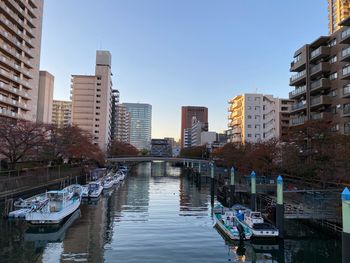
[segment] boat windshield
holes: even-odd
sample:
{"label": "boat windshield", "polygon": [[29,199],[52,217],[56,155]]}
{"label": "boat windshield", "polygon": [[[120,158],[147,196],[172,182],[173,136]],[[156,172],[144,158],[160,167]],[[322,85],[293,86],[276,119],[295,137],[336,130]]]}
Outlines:
{"label": "boat windshield", "polygon": [[59,201],[63,200],[63,193],[61,192],[49,192],[48,191],[47,196],[50,201]]}
{"label": "boat windshield", "polygon": [[98,184],[94,183],[93,184],[89,184],[89,190],[92,190],[93,191],[98,189]]}
{"label": "boat windshield", "polygon": [[256,213],[252,213],[251,216],[253,218],[261,218],[261,213],[259,212],[254,212]]}

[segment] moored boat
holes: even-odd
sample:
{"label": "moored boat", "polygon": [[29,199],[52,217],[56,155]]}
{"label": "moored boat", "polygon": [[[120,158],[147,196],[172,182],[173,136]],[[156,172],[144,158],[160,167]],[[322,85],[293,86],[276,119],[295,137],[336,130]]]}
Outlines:
{"label": "moored boat", "polygon": [[98,198],[101,194],[104,188],[101,183],[101,181],[93,181],[95,182],[90,182],[88,185],[88,197],[91,198]]}
{"label": "moored boat", "polygon": [[114,184],[114,180],[112,176],[109,176],[105,178],[102,183],[103,187],[104,190],[112,188]]}
{"label": "moored boat", "polygon": [[71,214],[79,208],[81,202],[82,194],[82,187],[79,185],[71,185],[61,190],[51,191],[46,192],[46,196],[48,200],[46,204],[39,207],[34,208],[25,215],[25,220],[33,224],[57,224],[61,222],[65,218]]}
{"label": "moored boat", "polygon": [[251,230],[239,220],[238,219],[235,215],[235,211],[231,209],[225,208],[221,206],[217,206],[214,210],[215,219],[216,223],[215,224],[220,231],[228,238],[231,240],[248,240],[251,238],[252,234]]}
{"label": "moored boat", "polygon": [[260,212],[256,212],[248,210],[244,213],[244,217],[243,221],[251,230],[254,237],[278,237],[279,233],[279,231],[276,227],[271,224],[264,222],[264,220],[262,217]]}

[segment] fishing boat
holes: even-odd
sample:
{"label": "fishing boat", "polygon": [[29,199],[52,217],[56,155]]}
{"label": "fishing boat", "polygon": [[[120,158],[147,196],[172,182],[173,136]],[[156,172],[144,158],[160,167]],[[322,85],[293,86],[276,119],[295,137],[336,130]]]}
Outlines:
{"label": "fishing boat", "polygon": [[93,181],[95,182],[90,182],[88,185],[88,197],[91,198],[98,198],[101,194],[104,188],[102,185],[101,181]]}
{"label": "fishing boat", "polygon": [[22,199],[20,198],[14,202],[14,206],[16,209],[31,208],[34,206],[32,205],[38,205],[43,202],[47,199],[45,193],[41,193],[33,196],[26,199]]}
{"label": "fishing boat", "polygon": [[278,237],[279,233],[279,231],[276,227],[271,224],[264,222],[264,220],[262,217],[260,212],[256,212],[248,210],[246,212],[245,210],[243,222],[250,228],[252,232],[254,237]]}
{"label": "fishing boat", "polygon": [[71,214],[79,208],[81,202],[82,194],[82,189],[81,185],[71,185],[61,190],[50,191],[46,192],[46,196],[48,200],[46,204],[32,209],[25,215],[25,220],[33,224],[57,224],[61,222],[65,218]]}
{"label": "fishing boat", "polygon": [[103,187],[104,190],[112,188],[114,184],[114,180],[112,176],[107,176],[109,177],[106,177],[102,183]]}
{"label": "fishing boat", "polygon": [[225,236],[231,240],[248,240],[250,239],[252,235],[252,231],[235,216],[235,211],[231,209],[227,208],[222,207],[224,206],[218,205],[214,210],[215,225]]}

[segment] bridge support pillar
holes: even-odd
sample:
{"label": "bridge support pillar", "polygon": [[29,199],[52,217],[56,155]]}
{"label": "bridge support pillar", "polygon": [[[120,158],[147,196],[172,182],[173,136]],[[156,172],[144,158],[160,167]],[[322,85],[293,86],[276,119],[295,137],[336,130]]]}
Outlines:
{"label": "bridge support pillar", "polygon": [[342,263],[349,263],[350,261],[350,210],[350,192],[348,188],[346,187],[343,191],[341,197],[342,195],[342,219],[343,223],[342,242]]}
{"label": "bridge support pillar", "polygon": [[277,181],[277,195],[276,214],[276,225],[279,231],[279,238],[283,238],[284,236],[284,213],[283,194],[283,178],[280,176],[278,176]]}
{"label": "bridge support pillar", "polygon": [[235,171],[234,167],[232,167],[230,173],[231,171],[230,176],[230,206],[233,206],[234,205],[235,185]]}
{"label": "bridge support pillar", "polygon": [[210,163],[211,177],[211,203],[214,204],[214,195],[215,189],[214,191],[215,187],[214,172],[214,164],[212,163]]}
{"label": "bridge support pillar", "polygon": [[252,211],[256,211],[256,173],[253,171],[252,170],[251,177],[251,209]]}

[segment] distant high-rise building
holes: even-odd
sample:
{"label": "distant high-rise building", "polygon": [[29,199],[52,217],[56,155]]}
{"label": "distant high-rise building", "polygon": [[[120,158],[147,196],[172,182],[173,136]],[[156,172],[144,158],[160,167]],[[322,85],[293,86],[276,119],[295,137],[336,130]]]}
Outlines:
{"label": "distant high-rise building", "polygon": [[117,107],[119,103],[119,91],[114,89],[113,91],[112,89],[112,95],[111,112],[111,126],[110,124],[111,132],[111,141],[115,140],[116,136],[117,117]]}
{"label": "distant high-rise building", "polygon": [[[236,142],[240,143],[266,141],[275,138],[280,138],[281,134],[280,117],[281,103],[282,105],[281,99],[275,98],[271,95],[255,94],[242,94],[235,97],[229,101],[230,106],[229,109],[229,123],[228,125],[230,129],[227,134],[228,136],[228,142]],[[286,109],[282,108],[287,112],[289,108]]]}
{"label": "distant high-rise building", "polygon": [[[199,121],[203,123],[208,123],[208,110],[206,107],[190,106],[183,106],[182,108],[181,123],[181,147],[184,148],[185,146],[185,136],[186,138],[190,136],[189,132],[190,131],[185,129],[191,129],[192,125],[192,118],[195,117]],[[191,145],[191,143],[189,143],[189,148]]]}
{"label": "distant high-rise building", "polygon": [[54,88],[54,76],[48,72],[46,71],[40,71],[39,78],[39,90],[38,95],[37,116],[37,121],[44,123],[51,123],[52,117],[53,98]]}
{"label": "distant high-rise building", "polygon": [[72,87],[71,91],[72,99],[72,124],[76,125],[81,128],[88,131],[92,134],[95,144],[99,146],[103,151],[107,151],[111,136],[111,131],[110,127],[111,123],[112,86],[111,73],[111,55],[109,51],[96,51],[96,62],[95,75],[72,75]]}
{"label": "distant high-rise building", "polygon": [[332,34],[339,29],[340,29],[341,25],[339,25],[339,23],[350,16],[350,0],[328,0],[328,7],[329,27],[329,32],[330,36]]}
{"label": "distant high-rise building", "polygon": [[126,110],[126,106],[122,104],[118,104],[116,107],[116,119],[115,136],[115,140],[125,143],[130,143],[130,115],[128,111]]}
{"label": "distant high-rise building", "polygon": [[[201,146],[202,144],[201,139],[202,135],[202,132],[208,132],[208,123],[205,123],[198,121],[196,117],[193,117],[192,121],[191,134],[191,140],[190,138],[191,143],[191,147]],[[188,143],[184,144],[187,145],[187,144]]]}
{"label": "distant high-rise building", "polygon": [[70,125],[71,125],[72,102],[70,101],[53,100],[52,117],[52,124],[53,124],[60,128],[66,127]]}
{"label": "distant high-rise building", "polygon": [[0,23],[0,116],[15,118],[21,118],[33,121],[37,120],[38,91],[39,83],[39,72],[42,26],[43,4],[43,0],[28,0],[30,1],[18,0],[15,1],[9,0],[0,2],[0,12],[1,16]]}
{"label": "distant high-rise building", "polygon": [[152,111],[152,107],[150,104],[134,103],[123,103],[130,115],[130,143],[138,149],[150,149],[151,143],[151,131]]}

